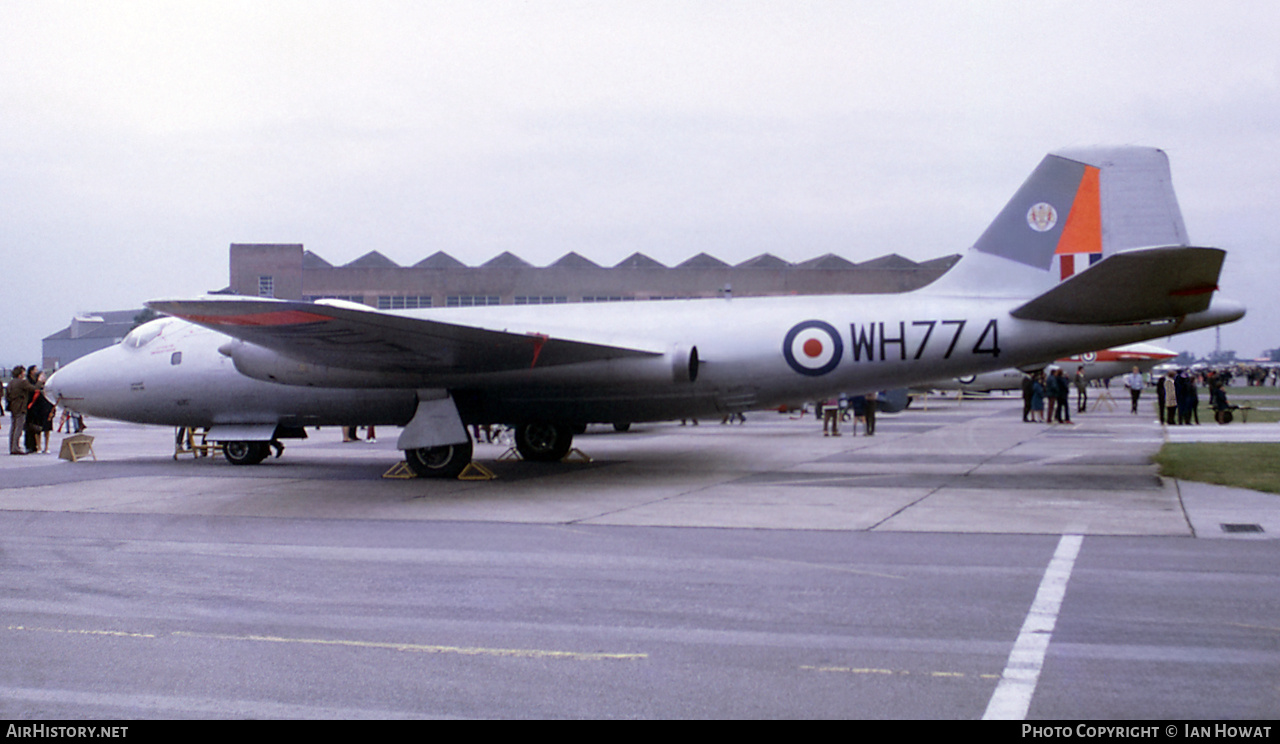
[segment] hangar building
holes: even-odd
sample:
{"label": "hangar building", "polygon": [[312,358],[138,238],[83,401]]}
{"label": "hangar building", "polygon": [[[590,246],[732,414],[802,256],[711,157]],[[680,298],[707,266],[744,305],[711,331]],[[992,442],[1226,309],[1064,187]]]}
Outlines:
{"label": "hangar building", "polygon": [[920,288],[938,278],[958,260],[958,254],[920,263],[892,254],[858,264],[832,254],[793,264],[766,253],[734,266],[703,252],[671,268],[639,252],[608,268],[570,252],[548,266],[534,266],[512,253],[503,253],[479,266],[471,267],[440,251],[410,266],[400,266],[374,250],[345,265],[335,266],[298,244],[231,244],[230,249],[230,287],[226,291],[231,294],[308,300],[340,298],[384,309],[512,304],[536,304],[718,297],[729,291],[734,296],[894,293]]}

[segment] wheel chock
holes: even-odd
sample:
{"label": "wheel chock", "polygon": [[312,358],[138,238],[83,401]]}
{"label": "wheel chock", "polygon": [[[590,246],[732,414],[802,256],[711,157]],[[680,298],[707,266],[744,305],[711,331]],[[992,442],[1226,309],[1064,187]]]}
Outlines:
{"label": "wheel chock", "polygon": [[383,474],[381,478],[394,479],[412,479],[418,477],[416,473],[408,466],[407,461],[400,461]]}
{"label": "wheel chock", "polygon": [[593,458],[578,448],[572,448],[561,461],[565,463],[575,462],[588,463],[593,462]]}
{"label": "wheel chock", "polygon": [[516,447],[512,446],[507,449],[504,453],[497,458],[498,461],[517,461],[523,459],[520,455]]}
{"label": "wheel chock", "polygon": [[492,471],[486,467],[472,460],[457,477],[458,480],[483,481],[496,479],[498,476]]}

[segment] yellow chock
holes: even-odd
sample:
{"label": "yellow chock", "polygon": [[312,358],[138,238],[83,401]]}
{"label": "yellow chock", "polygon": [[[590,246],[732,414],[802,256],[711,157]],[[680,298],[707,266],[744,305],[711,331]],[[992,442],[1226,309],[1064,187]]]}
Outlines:
{"label": "yellow chock", "polygon": [[498,477],[495,473],[486,467],[472,460],[457,477],[458,480],[468,480],[475,481],[492,480]]}
{"label": "yellow chock", "polygon": [[409,467],[406,461],[401,461],[392,467],[382,475],[382,478],[397,479],[410,479],[418,477],[416,473]]}
{"label": "yellow chock", "polygon": [[566,463],[573,462],[589,463],[594,459],[578,448],[572,448],[561,461]]}

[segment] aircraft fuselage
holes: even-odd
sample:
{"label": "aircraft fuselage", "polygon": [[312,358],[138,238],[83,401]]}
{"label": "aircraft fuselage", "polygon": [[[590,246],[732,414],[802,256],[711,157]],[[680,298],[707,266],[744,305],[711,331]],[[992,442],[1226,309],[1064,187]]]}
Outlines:
{"label": "aircraft fuselage", "polygon": [[[314,367],[257,347],[250,349],[275,361],[270,366],[246,360],[237,370],[236,343],[222,334],[169,317],[134,330],[123,343],[70,364],[50,381],[50,391],[67,406],[93,415],[152,424],[207,426],[234,423],[276,423],[283,426],[403,424],[413,417],[418,389],[449,390],[465,423],[548,421],[575,423],[662,420],[764,408],[1001,369],[1173,333],[1173,323],[1076,327],[1017,319],[1008,314],[1016,302],[914,295],[751,298],[728,300],[656,301],[644,303],[645,328],[635,328],[636,303],[418,310],[403,315],[553,337],[565,328],[593,341],[663,350],[650,356],[538,367],[532,356],[528,369],[482,372],[393,372],[340,368],[343,387],[327,387]],[[1238,309],[1228,306],[1185,317],[1175,330],[1182,331],[1217,323]]]}

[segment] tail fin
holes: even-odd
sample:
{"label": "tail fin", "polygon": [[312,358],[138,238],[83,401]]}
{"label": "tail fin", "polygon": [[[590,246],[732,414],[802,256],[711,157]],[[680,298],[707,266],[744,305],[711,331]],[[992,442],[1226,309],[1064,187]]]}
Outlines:
{"label": "tail fin", "polygon": [[1048,155],[972,248],[1048,271],[1057,258],[1062,279],[1073,274],[1066,267],[1079,257],[1090,264],[1119,251],[1139,247],[1187,245],[1187,235],[1172,186],[1167,157],[1163,151],[1151,148],[1128,147],[1103,149],[1099,148],[1065,151]]}
{"label": "tail fin", "polygon": [[1171,181],[1167,157],[1162,150],[1140,147],[1070,149],[1047,155],[953,271],[935,286],[993,295],[1035,295],[1120,251],[1140,247],[1188,245],[1188,239]]}

